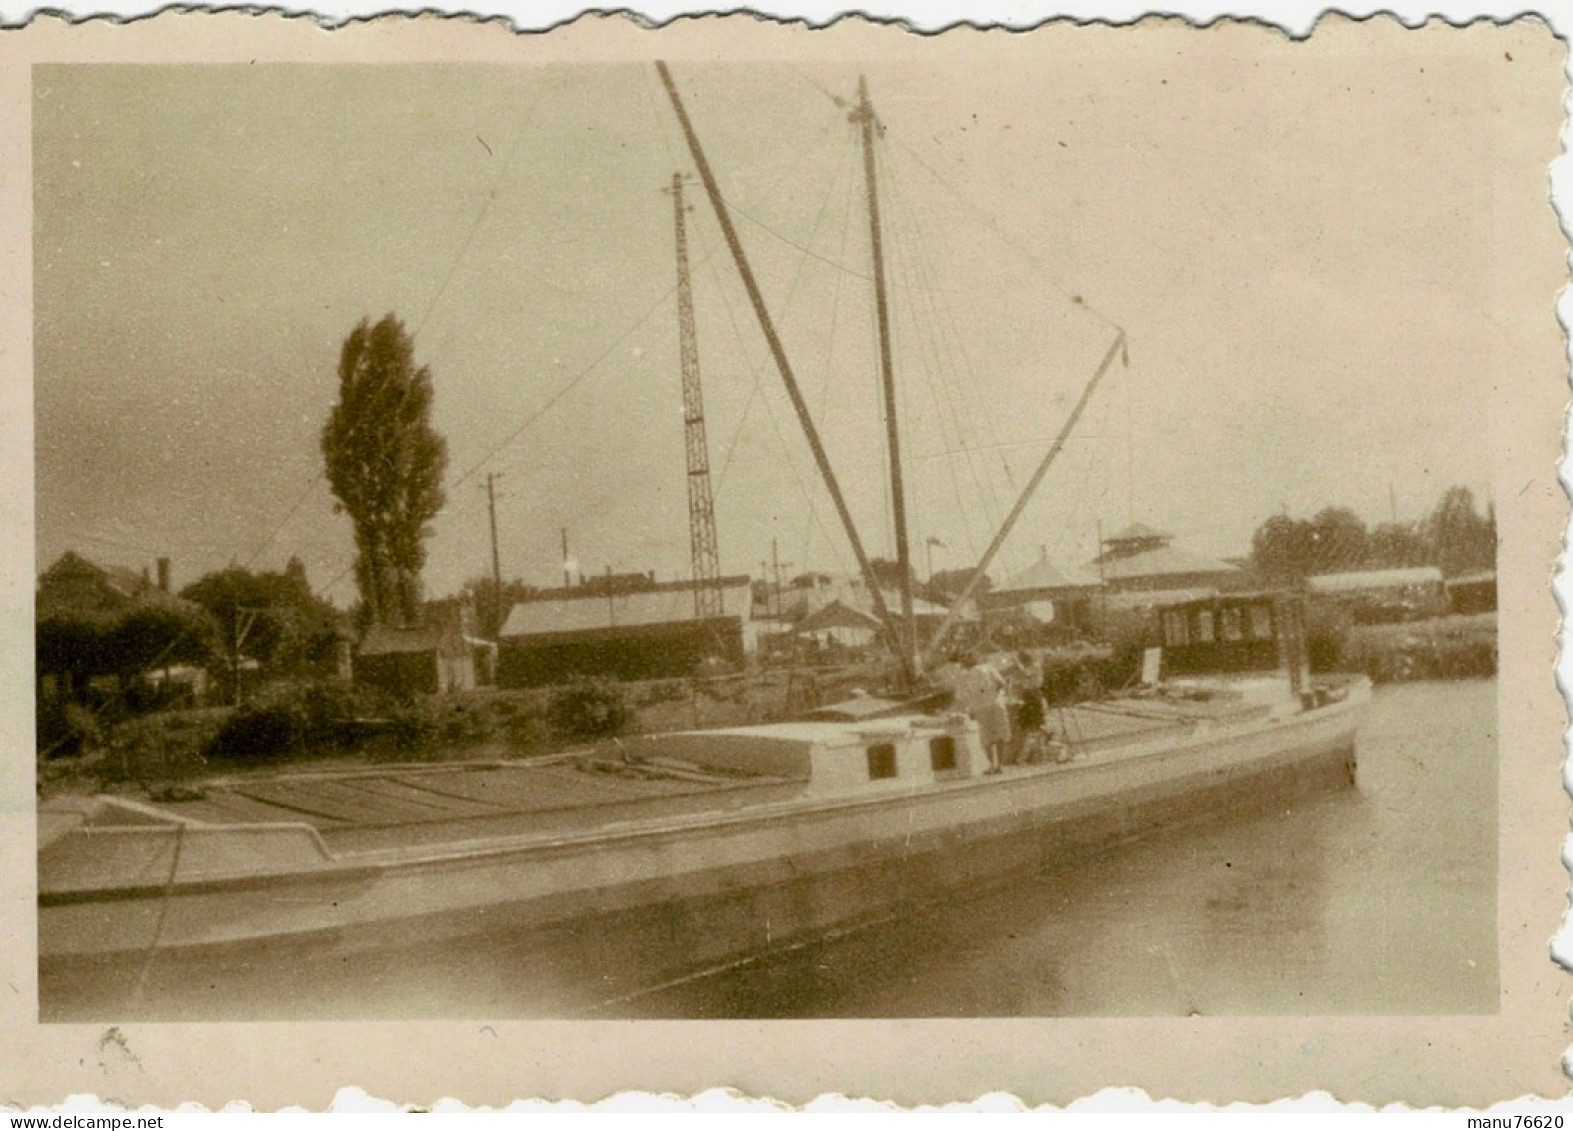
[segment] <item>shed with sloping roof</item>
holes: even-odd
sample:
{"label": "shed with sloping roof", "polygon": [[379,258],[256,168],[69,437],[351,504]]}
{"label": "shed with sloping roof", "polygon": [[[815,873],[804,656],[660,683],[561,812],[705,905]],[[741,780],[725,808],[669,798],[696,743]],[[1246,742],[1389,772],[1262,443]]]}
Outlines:
{"label": "shed with sloping roof", "polygon": [[858,648],[871,646],[877,640],[882,628],[880,620],[870,613],[835,599],[804,618],[793,630],[799,636],[810,636],[822,640],[833,640],[848,647]]}
{"label": "shed with sloping roof", "polygon": [[429,625],[411,628],[372,626],[363,637],[353,659],[353,678],[358,685],[377,687],[399,698],[442,692],[475,690],[476,673],[472,646],[455,625]]}
{"label": "shed with sloping roof", "polygon": [[652,582],[635,586],[582,585],[545,591],[512,607],[500,634],[497,680],[502,687],[531,687],[559,683],[575,676],[605,676],[626,680],[676,678],[694,674],[707,660],[736,665],[744,662],[751,636],[751,579],[744,575],[720,578],[721,615],[698,616],[693,581]]}

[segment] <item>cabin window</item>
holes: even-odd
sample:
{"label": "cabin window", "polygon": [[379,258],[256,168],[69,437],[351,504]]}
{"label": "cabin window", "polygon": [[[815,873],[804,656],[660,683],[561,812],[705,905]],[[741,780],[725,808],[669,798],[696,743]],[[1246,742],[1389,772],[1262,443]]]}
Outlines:
{"label": "cabin window", "polygon": [[1196,638],[1199,643],[1214,643],[1215,637],[1214,614],[1209,610],[1202,610],[1197,613],[1196,620]]}
{"label": "cabin window", "polygon": [[1273,634],[1271,611],[1269,606],[1260,604],[1250,606],[1251,636],[1255,639],[1262,640],[1271,638]]}
{"label": "cabin window", "polygon": [[1220,628],[1221,636],[1224,641],[1239,641],[1243,639],[1243,611],[1238,606],[1222,609],[1220,616]]}
{"label": "cabin window", "polygon": [[939,772],[954,770],[957,765],[955,739],[948,735],[931,738],[929,745],[932,771]]}
{"label": "cabin window", "polygon": [[1163,617],[1164,645],[1171,648],[1184,647],[1189,643],[1186,618],[1184,613],[1179,611],[1165,611]]}
{"label": "cabin window", "polygon": [[870,746],[866,750],[869,780],[891,779],[897,777],[896,750],[894,744],[883,743]]}

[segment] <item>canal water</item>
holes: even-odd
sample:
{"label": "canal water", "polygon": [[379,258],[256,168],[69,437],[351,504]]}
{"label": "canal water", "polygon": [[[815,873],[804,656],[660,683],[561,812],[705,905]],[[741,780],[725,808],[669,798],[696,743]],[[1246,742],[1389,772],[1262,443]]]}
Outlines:
{"label": "canal water", "polygon": [[1164,832],[1061,872],[1037,875],[928,913],[692,983],[619,1007],[625,1015],[679,1017],[931,1017],[1304,1014],[1456,1014],[1497,1010],[1497,683],[1482,679],[1380,687],[1358,738],[1358,790],[1332,792],[1251,818]]}

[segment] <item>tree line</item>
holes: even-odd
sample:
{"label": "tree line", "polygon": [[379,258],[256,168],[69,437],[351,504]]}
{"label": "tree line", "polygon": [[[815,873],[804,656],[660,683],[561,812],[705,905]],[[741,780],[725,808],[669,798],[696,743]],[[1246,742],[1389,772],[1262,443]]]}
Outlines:
{"label": "tree line", "polygon": [[[340,511],[351,520],[357,552],[354,567],[359,599],[351,615],[358,624],[414,625],[420,620],[424,604],[420,579],[433,522],[445,501],[442,479],[447,465],[447,443],[432,425],[434,386],[430,369],[415,364],[413,338],[391,313],[374,324],[364,318],[343,341],[337,368],[338,397],[320,434],[325,475]],[[223,670],[243,654],[277,675],[321,675],[335,660],[341,616],[312,593],[298,559],[280,573],[233,567],[210,574],[179,592],[180,600],[137,600],[118,613],[59,611],[38,618],[35,642],[38,675],[57,676],[66,699],[82,696],[93,677],[114,676],[124,687],[149,670],[187,664]]]}
{"label": "tree line", "polygon": [[1383,522],[1370,527],[1348,507],[1330,506],[1303,520],[1275,514],[1254,531],[1250,563],[1257,572],[1279,583],[1294,582],[1312,575],[1351,571],[1437,566],[1446,577],[1495,568],[1497,536],[1494,506],[1488,502],[1483,513],[1469,487],[1449,487],[1431,513],[1418,521]]}
{"label": "tree line", "polygon": [[237,566],[211,573],[179,591],[179,600],[138,602],[116,613],[55,612],[38,618],[35,633],[37,675],[57,677],[64,698],[81,699],[94,677],[113,677],[123,688],[150,671],[185,665],[227,672],[241,653],[273,673],[293,675],[321,674],[335,665],[340,615],[311,592],[302,564],[294,558],[282,572],[253,572]]}

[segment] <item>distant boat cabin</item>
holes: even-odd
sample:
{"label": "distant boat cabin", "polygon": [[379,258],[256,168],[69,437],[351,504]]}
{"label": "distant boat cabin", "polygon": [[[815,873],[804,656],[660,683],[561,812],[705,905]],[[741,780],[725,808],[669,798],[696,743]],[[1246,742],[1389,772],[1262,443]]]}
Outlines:
{"label": "distant boat cabin", "polygon": [[1157,608],[1157,643],[1162,649],[1162,670],[1165,677],[1203,674],[1263,672],[1282,669],[1300,620],[1293,615],[1294,600],[1272,594],[1224,594]]}

